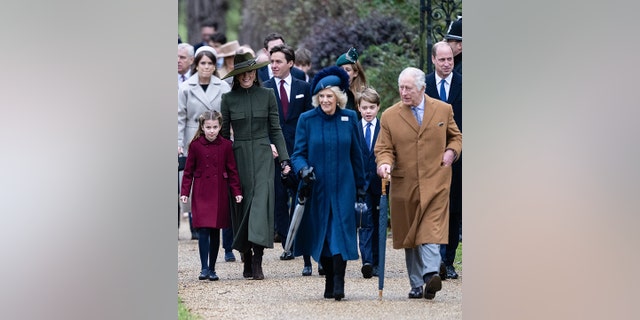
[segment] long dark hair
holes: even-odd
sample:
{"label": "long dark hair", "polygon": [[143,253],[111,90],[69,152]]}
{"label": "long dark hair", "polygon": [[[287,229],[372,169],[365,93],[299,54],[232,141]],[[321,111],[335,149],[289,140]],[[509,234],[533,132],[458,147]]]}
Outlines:
{"label": "long dark hair", "polygon": [[211,52],[206,50],[202,50],[204,51],[199,52],[195,57],[191,72],[192,75],[196,73],[197,72],[196,68],[198,65],[201,59],[205,56],[209,57],[212,61],[216,70],[213,72],[213,76],[220,78],[219,77],[217,65],[217,59],[215,55]]}

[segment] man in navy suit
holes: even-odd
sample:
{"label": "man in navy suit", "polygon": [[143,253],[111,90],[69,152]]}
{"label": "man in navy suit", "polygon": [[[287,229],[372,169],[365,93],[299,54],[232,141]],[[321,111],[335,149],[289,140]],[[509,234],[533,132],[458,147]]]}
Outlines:
{"label": "man in navy suit", "polygon": [[[287,45],[282,44],[273,47],[269,53],[270,59],[270,66],[274,76],[263,83],[264,87],[273,89],[277,100],[281,126],[288,152],[293,153],[297,122],[300,114],[312,108],[311,103],[310,86],[308,82],[294,78],[290,72],[293,67],[295,59],[295,50]],[[275,231],[282,241],[283,247],[288,233],[291,215],[295,206],[296,187],[283,185],[278,171],[275,177]],[[305,256],[305,266],[302,273],[306,276],[311,275],[311,264],[309,256]],[[294,258],[292,252],[286,251],[281,255],[280,260],[290,260]]]}
{"label": "man in navy suit", "polygon": [[[425,76],[426,84],[425,93],[429,96],[446,102],[452,105],[454,116],[454,120],[462,133],[462,75],[454,71],[454,60],[452,48],[445,42],[437,42],[432,49],[432,62],[435,67],[435,71]],[[450,192],[449,217],[449,227],[448,244],[439,246],[442,259],[441,273],[440,275],[442,279],[457,279],[458,275],[453,264],[457,248],[459,243],[462,209],[462,154],[459,159],[452,165],[452,176]]]}
{"label": "man in navy suit", "polygon": [[367,182],[365,199],[368,210],[361,215],[356,211],[357,225],[360,227],[358,231],[359,246],[362,262],[362,266],[361,271],[364,278],[370,278],[373,276],[378,276],[378,267],[379,241],[386,241],[386,239],[379,239],[379,203],[381,195],[381,180],[377,173],[376,158],[374,152],[374,146],[380,130],[380,123],[377,117],[380,107],[380,96],[372,87],[366,87],[360,94],[357,101],[355,101],[357,108],[361,115],[361,130],[365,143],[363,147],[363,159],[365,166],[365,173]]}
{"label": "man in navy suit", "polygon": [[[285,44],[284,38],[281,34],[277,33],[271,33],[264,38],[263,44],[264,48],[263,49],[266,55],[269,56],[272,49],[276,46]],[[262,83],[270,79],[274,76],[272,70],[271,65],[268,65],[258,69],[258,76]],[[305,72],[297,68],[293,67],[289,71],[294,78],[306,81],[306,77]]]}

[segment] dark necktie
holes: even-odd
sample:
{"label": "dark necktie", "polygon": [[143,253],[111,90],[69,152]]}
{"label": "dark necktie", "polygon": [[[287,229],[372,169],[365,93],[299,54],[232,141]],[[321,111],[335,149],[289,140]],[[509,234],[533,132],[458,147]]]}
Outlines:
{"label": "dark necktie", "polygon": [[288,112],[289,100],[284,86],[285,82],[286,81],[282,80],[280,82],[280,97],[283,113],[283,118],[286,119],[287,117]]}
{"label": "dark necktie", "polygon": [[181,80],[183,83],[186,79],[185,75],[183,73],[181,76]]}
{"label": "dark necktie", "polygon": [[440,91],[440,100],[446,102],[447,100],[447,98],[445,86],[445,80],[443,79],[441,80]]}
{"label": "dark necktie", "polygon": [[365,131],[365,135],[364,137],[365,139],[369,150],[371,150],[372,145],[371,144],[371,122],[369,122],[366,124]]}

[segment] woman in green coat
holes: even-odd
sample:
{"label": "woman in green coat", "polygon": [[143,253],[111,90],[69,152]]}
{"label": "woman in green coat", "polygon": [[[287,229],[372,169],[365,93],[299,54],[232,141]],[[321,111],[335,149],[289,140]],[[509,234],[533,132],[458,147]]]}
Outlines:
{"label": "woman in green coat", "polygon": [[256,63],[256,59],[249,53],[235,55],[234,69],[223,78],[234,77],[231,91],[222,95],[221,110],[223,119],[221,135],[234,141],[233,150],[237,162],[244,199],[232,215],[232,222],[234,233],[233,248],[244,254],[244,277],[259,280],[264,279],[262,268],[262,259],[264,247],[273,248],[274,220],[274,185],[273,180],[275,167],[273,159],[275,155],[270,145],[274,144],[281,163],[282,173],[286,175],[290,172],[289,158],[279,122],[278,108],[273,90],[260,87],[255,70],[269,63]]}

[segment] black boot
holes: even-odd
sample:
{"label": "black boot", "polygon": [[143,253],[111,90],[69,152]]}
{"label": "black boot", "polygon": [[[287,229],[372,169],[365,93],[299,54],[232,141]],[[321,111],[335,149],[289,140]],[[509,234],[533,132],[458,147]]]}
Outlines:
{"label": "black boot", "polygon": [[331,257],[320,257],[320,263],[324,266],[325,280],[325,285],[324,298],[334,298],[334,281],[333,262]]}
{"label": "black boot", "polygon": [[252,258],[253,280],[263,280],[264,278],[262,267],[263,247],[257,248],[259,246],[254,246],[254,255]]}
{"label": "black boot", "polygon": [[343,257],[339,254],[332,257],[333,261],[334,285],[334,300],[340,301],[345,296],[344,291],[344,282],[346,267],[346,261],[341,258]]}
{"label": "black boot", "polygon": [[243,253],[243,261],[244,265],[243,276],[245,278],[252,278],[253,276],[252,261],[252,256],[251,249],[249,249],[249,250]]}

